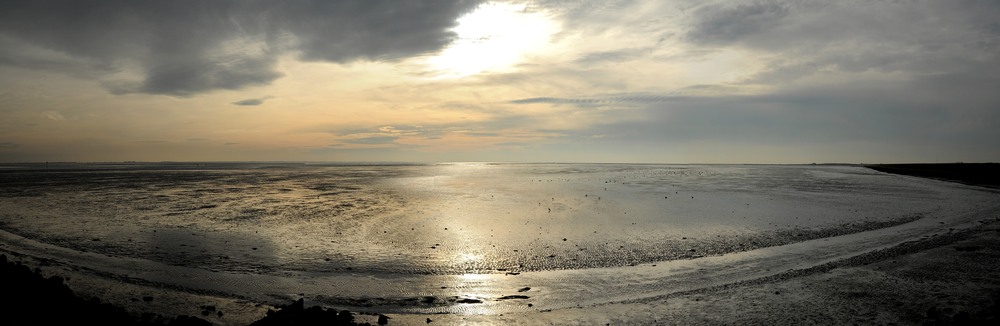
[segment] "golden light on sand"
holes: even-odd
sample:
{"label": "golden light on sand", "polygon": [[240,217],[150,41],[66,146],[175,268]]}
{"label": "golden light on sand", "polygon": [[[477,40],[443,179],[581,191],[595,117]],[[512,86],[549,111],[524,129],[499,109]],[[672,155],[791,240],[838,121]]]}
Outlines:
{"label": "golden light on sand", "polygon": [[490,279],[490,275],[488,274],[479,274],[468,273],[460,275],[460,279],[463,281],[482,281]]}
{"label": "golden light on sand", "polygon": [[457,39],[437,55],[426,59],[425,64],[431,68],[437,77],[452,78],[462,77],[490,71],[506,71],[517,65],[526,55],[541,52],[549,42],[549,37],[558,30],[558,25],[542,12],[532,10],[526,4],[516,4],[488,2],[457,20],[458,24],[453,30],[457,35]]}
{"label": "golden light on sand", "polygon": [[460,253],[456,258],[457,261],[462,262],[474,262],[479,260],[483,257],[480,255],[468,253]]}

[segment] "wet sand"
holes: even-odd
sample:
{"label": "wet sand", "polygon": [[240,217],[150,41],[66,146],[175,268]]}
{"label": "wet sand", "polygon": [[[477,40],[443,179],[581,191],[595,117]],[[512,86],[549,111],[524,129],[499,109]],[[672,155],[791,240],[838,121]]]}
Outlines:
{"label": "wet sand", "polygon": [[[523,324],[527,325],[570,324],[654,325],[659,324],[882,324],[917,325],[994,324],[1000,310],[1000,222],[988,221],[979,226],[829,263],[809,269],[731,284],[629,302],[556,310],[539,313],[511,313],[499,315],[458,315],[388,314],[391,325],[424,324],[429,317],[436,324]],[[188,315],[200,317],[216,324],[245,325],[264,317],[270,307],[249,302],[134,285],[124,287],[114,283],[74,282],[72,276],[67,276],[74,291],[85,298],[98,297],[137,316],[152,312],[165,316]],[[37,300],[29,310],[6,310],[3,315],[6,320],[31,320],[36,314],[65,312],[67,308],[53,305],[51,300]],[[5,288],[9,289],[11,283],[24,284],[24,280],[12,275],[4,275]],[[11,297],[11,292],[5,292],[5,307],[12,308],[10,302],[27,300],[24,296]],[[205,306],[211,306],[225,315],[203,316]],[[360,314],[357,320],[375,323],[377,316]],[[54,293],[44,293],[45,289],[37,288],[42,298],[52,298]],[[53,275],[52,270],[41,265],[42,275]]]}
{"label": "wet sand", "polygon": [[[428,319],[439,324],[659,324],[892,324],[948,324],[956,322],[995,320],[1000,282],[997,211],[991,207],[962,223],[935,226],[937,231],[916,239],[904,237],[899,242],[873,250],[848,251],[793,268],[795,264],[760,265],[750,258],[759,251],[773,256],[776,251],[794,259],[795,250],[807,250],[828,240],[851,242],[850,232],[828,235],[783,246],[760,248],[740,253],[668,262],[641,261],[636,265],[612,266],[599,269],[613,274],[620,269],[636,282],[622,289],[619,299],[588,302],[586,292],[581,292],[579,303],[558,300],[560,291],[572,294],[574,290],[570,285],[586,281],[573,280],[574,271],[530,271],[522,275],[493,274],[484,280],[461,280],[472,290],[475,282],[488,283],[484,287],[509,289],[484,297],[467,296],[441,297],[435,299],[448,313],[440,314],[433,311],[388,313],[390,324],[426,324]],[[209,290],[193,291],[189,288],[177,291],[145,278],[121,279],[121,275],[98,273],[28,255],[15,258],[31,266],[40,266],[42,274],[69,277],[67,284],[81,296],[101,298],[134,314],[153,312],[167,316],[184,315],[201,316],[214,324],[245,325],[262,318],[270,307],[255,300],[233,298],[230,293],[214,293]],[[681,280],[695,280],[683,270],[715,261],[724,264],[732,261],[743,262],[744,266],[777,266],[788,270],[758,269],[750,276],[728,276],[713,273],[713,279],[688,286],[656,284],[654,289],[643,288],[644,281],[679,275]],[[858,233],[855,238],[883,230],[906,231],[905,227],[921,223],[906,223],[899,226]],[[292,302],[299,294],[291,292],[267,302]],[[225,315],[203,316],[206,305],[214,307]],[[528,305],[545,300],[546,295],[555,296],[550,307]],[[376,323],[376,315],[359,315],[360,321]],[[321,304],[323,299],[311,295],[306,304]],[[383,303],[374,300],[368,312],[376,312]],[[529,286],[533,279],[549,287]],[[484,307],[496,307],[488,313],[476,312]],[[346,306],[365,306],[364,302],[353,302]],[[923,224],[937,224],[935,220],[923,219]],[[334,300],[324,305],[345,306]],[[511,309],[512,303],[520,305],[523,309]],[[708,270],[725,272],[725,267]],[[545,278],[552,274],[559,282]],[[11,250],[6,246],[0,246],[0,251]],[[663,272],[664,267],[678,272]]]}
{"label": "wet sand", "polygon": [[[502,316],[475,316],[443,315],[435,318],[445,324],[602,325],[912,325],[995,325],[1000,314],[1000,222],[993,221],[977,227],[858,256],[809,269],[790,272],[771,277],[637,301],[582,308],[558,310],[537,314],[509,314]],[[392,316],[410,325],[422,322],[421,316]]]}

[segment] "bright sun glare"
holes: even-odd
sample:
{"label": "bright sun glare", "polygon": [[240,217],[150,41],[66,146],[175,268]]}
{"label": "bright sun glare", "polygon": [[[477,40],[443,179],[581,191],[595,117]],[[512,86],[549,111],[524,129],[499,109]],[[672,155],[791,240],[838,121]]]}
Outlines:
{"label": "bright sun glare", "polygon": [[547,45],[549,38],[558,28],[555,22],[541,12],[532,11],[524,4],[517,4],[488,2],[457,20],[458,25],[452,29],[457,35],[456,40],[436,56],[427,58],[426,64],[440,77],[462,77],[489,71],[502,71],[510,69],[521,61],[526,55],[539,52]]}

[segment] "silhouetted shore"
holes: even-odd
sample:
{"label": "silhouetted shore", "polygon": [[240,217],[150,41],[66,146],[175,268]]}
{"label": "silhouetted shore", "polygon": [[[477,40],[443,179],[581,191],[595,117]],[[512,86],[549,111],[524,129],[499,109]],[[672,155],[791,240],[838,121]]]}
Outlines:
{"label": "silhouetted shore", "polygon": [[866,167],[882,172],[921,177],[958,182],[973,185],[995,188],[1000,188],[1000,163],[927,163],[923,164],[915,163],[913,164],[888,164],[866,165]]}

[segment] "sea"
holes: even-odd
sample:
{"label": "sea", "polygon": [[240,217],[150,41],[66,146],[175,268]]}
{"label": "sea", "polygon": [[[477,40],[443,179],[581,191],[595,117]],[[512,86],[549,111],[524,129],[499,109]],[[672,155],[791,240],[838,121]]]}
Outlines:
{"label": "sea", "polygon": [[968,227],[994,216],[1000,202],[997,192],[975,186],[882,173],[858,165],[681,165],[657,164],[467,163],[418,164],[261,162],[247,163],[127,163],[6,164],[0,167],[0,253],[30,257],[118,282],[267,303],[279,303],[302,298],[311,304],[385,313],[501,315],[505,313],[547,311],[637,301],[800,270]]}

